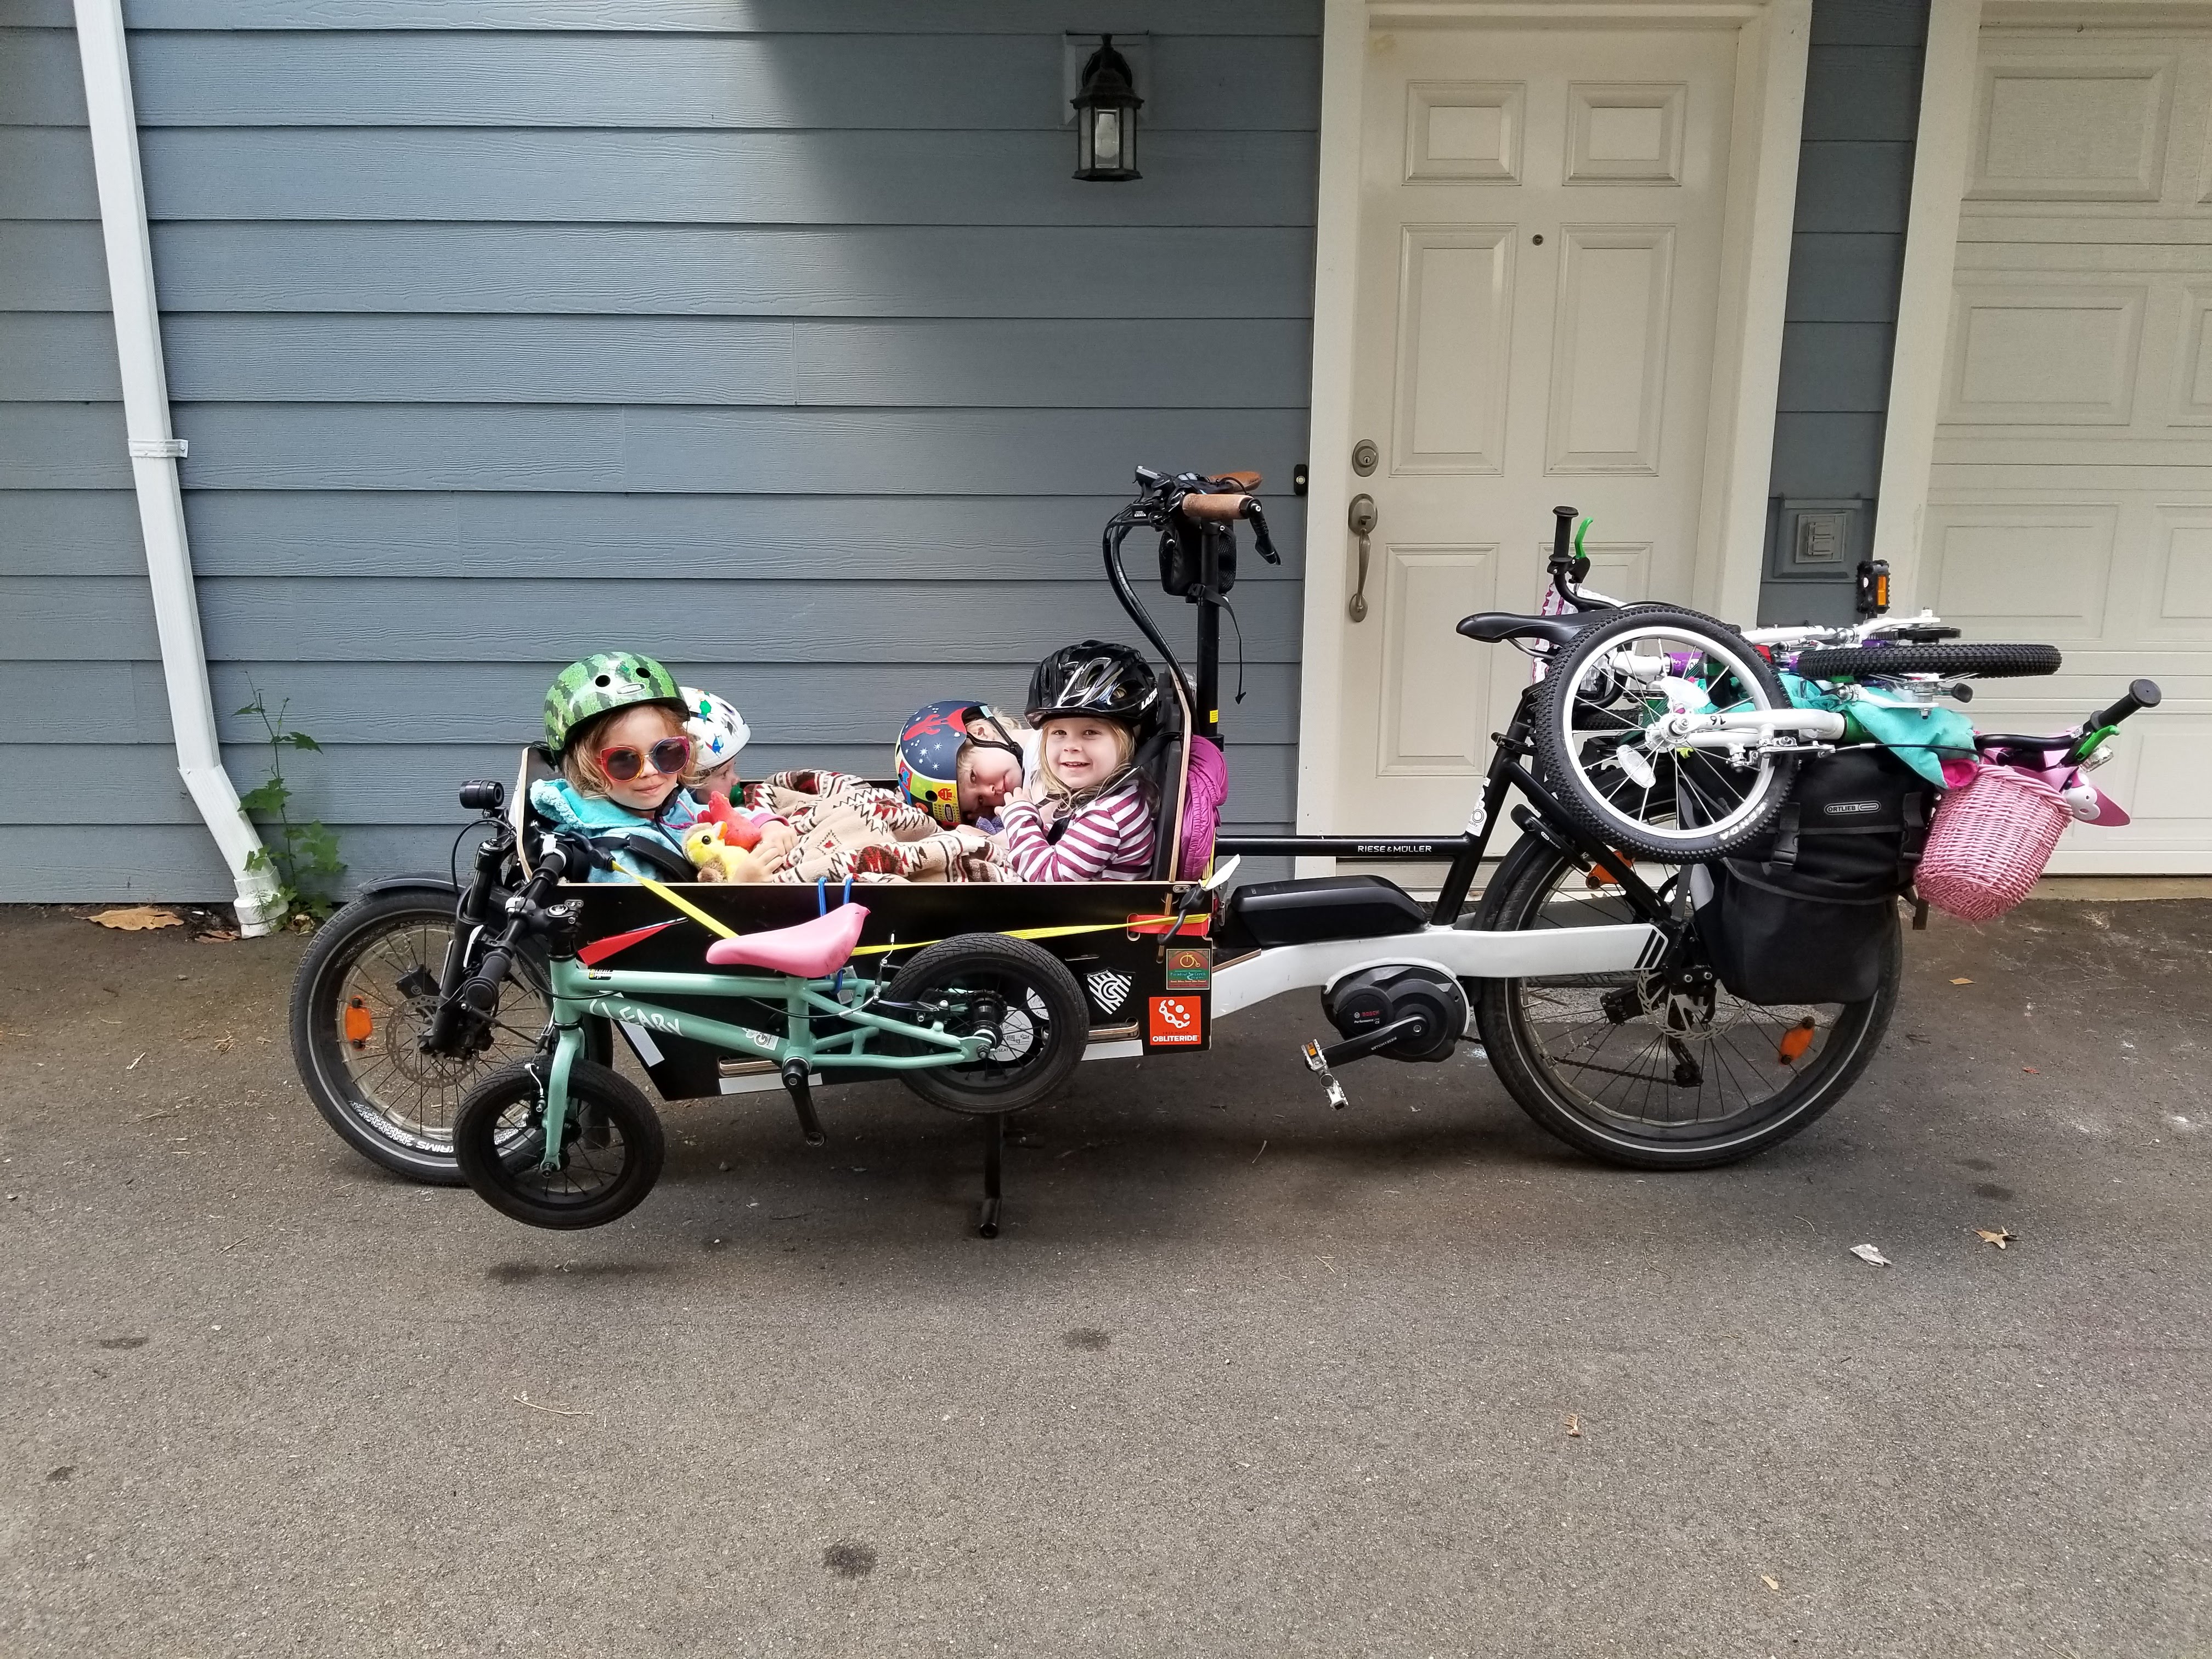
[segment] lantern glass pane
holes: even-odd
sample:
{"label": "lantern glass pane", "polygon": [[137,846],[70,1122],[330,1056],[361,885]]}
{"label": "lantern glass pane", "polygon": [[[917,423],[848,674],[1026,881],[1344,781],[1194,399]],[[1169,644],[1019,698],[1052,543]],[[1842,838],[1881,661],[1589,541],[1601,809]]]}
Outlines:
{"label": "lantern glass pane", "polygon": [[1094,112],[1094,150],[1097,166],[1104,168],[1118,168],[1122,167],[1121,113],[1117,109],[1100,109]]}

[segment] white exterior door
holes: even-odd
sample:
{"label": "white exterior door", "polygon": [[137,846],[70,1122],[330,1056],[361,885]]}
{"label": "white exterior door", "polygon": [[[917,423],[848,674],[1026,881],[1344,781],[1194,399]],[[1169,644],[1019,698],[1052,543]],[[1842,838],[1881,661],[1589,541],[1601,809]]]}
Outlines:
{"label": "white exterior door", "polygon": [[1974,638],[2049,641],[2065,653],[2065,672],[2049,680],[1990,683],[1972,707],[1983,729],[2043,731],[2076,722],[2141,675],[2160,681],[2167,702],[2128,726],[2119,761],[2099,780],[2135,817],[2128,829],[2071,829],[2053,867],[2092,872],[2212,872],[2212,33],[2081,29],[1988,29],[1981,35],[1969,160],[1918,596]]}
{"label": "white exterior door", "polygon": [[[1334,830],[1354,834],[1455,832],[1474,805],[1490,744],[1529,670],[1517,651],[1462,640],[1453,625],[1471,611],[1535,609],[1555,503],[1591,514],[1592,586],[1621,598],[1688,598],[1698,526],[1720,271],[1735,37],[1716,30],[1455,27],[1374,34],[1364,86],[1352,426],[1379,451],[1376,469],[1349,487],[1372,495],[1379,514],[1364,586],[1364,620],[1349,615],[1359,560],[1348,556],[1341,627],[1345,714]],[[1311,536],[1346,535],[1344,524],[1315,524]]]}

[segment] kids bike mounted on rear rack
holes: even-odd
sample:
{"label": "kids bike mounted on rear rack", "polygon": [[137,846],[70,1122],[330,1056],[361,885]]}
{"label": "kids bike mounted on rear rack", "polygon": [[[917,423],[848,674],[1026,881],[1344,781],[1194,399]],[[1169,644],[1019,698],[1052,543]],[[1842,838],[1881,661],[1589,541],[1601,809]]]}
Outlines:
{"label": "kids bike mounted on rear rack", "polygon": [[[635,881],[577,884],[592,850],[555,835],[495,783],[464,789],[489,827],[471,883],[387,884],[332,921],[303,964],[293,1007],[295,1052],[317,1104],[354,1146],[419,1179],[465,1179],[503,1212],[542,1227],[595,1226],[634,1208],[660,1174],[664,1142],[652,1104],[610,1066],[610,1032],[621,1032],[665,1098],[778,1090],[818,1144],[817,1089],[881,1075],[984,1125],[984,1233],[998,1229],[1004,1117],[1048,1102],[1082,1060],[1205,1054],[1217,1021],[1291,990],[1316,989],[1334,1035],[1302,1044],[1327,1101],[1349,1103],[1338,1071],[1365,1057],[1438,1062],[1475,1033],[1513,1098],[1550,1133],[1611,1163],[1645,1169],[1704,1168],[1747,1156],[1799,1132],[1843,1095],[1871,1058],[1894,1009],[1902,954],[1896,911],[1928,836],[1940,764],[1891,727],[1981,674],[2053,672],[2049,647],[1943,644],[1935,619],[1749,634],[1673,605],[1614,604],[1583,590],[1569,508],[1559,508],[1549,568],[1555,614],[1477,613],[1456,625],[1471,642],[1515,645],[1541,661],[1501,733],[1463,833],[1392,838],[1213,835],[1225,776],[1218,731],[1219,620],[1235,582],[1237,525],[1273,560],[1256,476],[1139,471],[1102,543],[1107,582],[1168,671],[1168,720],[1138,754],[1161,805],[1152,866],[1141,881],[830,888],[693,883],[688,866]],[[1242,855],[1448,860],[1432,900],[1372,874],[1229,885]],[[1194,659],[1187,672],[1130,585],[1122,548],[1138,530],[1158,533],[1162,590],[1197,607]],[[1996,763],[2087,763],[2120,718],[2157,700],[2148,685],[2067,735],[1994,739]],[[1520,832],[1469,915],[1469,895],[1501,821]]]}

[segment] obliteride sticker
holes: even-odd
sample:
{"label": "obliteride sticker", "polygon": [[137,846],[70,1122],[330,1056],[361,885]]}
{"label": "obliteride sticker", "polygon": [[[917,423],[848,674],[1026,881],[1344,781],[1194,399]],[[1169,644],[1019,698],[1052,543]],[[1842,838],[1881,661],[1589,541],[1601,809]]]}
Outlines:
{"label": "obliteride sticker", "polygon": [[1203,1003],[1196,995],[1167,995],[1151,998],[1147,1044],[1152,1047],[1198,1046],[1203,1042]]}
{"label": "obliteride sticker", "polygon": [[1203,990],[1210,988],[1212,953],[1210,948],[1175,947],[1166,954],[1165,984],[1170,990]]}

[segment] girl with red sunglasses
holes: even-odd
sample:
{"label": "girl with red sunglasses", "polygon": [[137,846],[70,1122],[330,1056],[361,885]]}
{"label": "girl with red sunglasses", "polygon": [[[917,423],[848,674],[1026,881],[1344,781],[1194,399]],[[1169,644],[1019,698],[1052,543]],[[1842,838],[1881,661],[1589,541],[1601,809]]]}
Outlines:
{"label": "girl with red sunglasses", "polygon": [[[565,668],[548,693],[545,711],[548,746],[561,767],[561,778],[538,781],[529,793],[532,808],[556,824],[580,833],[608,857],[611,867],[592,871],[592,881],[668,875],[635,853],[631,839],[641,835],[687,866],[683,836],[701,817],[700,802],[682,786],[696,759],[696,739],[685,726],[690,709],[672,673],[655,659],[633,653],[600,653]],[[795,837],[779,818],[764,822],[754,865],[765,878]]]}

